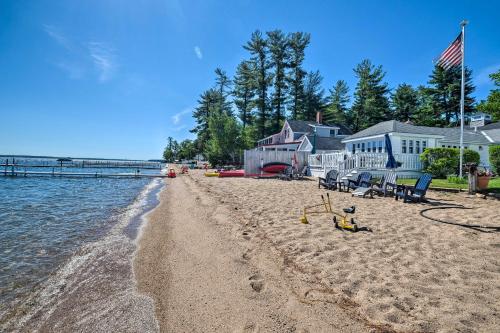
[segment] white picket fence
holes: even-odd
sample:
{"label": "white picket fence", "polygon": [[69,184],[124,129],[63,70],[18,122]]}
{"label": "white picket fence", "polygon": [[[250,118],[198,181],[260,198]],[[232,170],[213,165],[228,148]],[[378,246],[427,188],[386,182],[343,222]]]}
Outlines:
{"label": "white picket fence", "polygon": [[281,162],[288,163],[294,166],[294,159],[297,158],[297,167],[301,170],[306,165],[308,161],[309,153],[305,152],[289,151],[278,151],[270,150],[266,151],[252,150],[245,150],[244,155],[244,168],[246,176],[259,174],[260,172],[261,163],[264,164],[272,162]]}

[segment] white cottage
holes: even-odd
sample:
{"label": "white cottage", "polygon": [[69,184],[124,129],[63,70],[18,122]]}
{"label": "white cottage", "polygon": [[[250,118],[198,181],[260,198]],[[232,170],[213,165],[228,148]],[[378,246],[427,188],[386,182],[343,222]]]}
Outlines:
{"label": "white cottage", "polygon": [[[384,141],[384,135],[389,133],[393,149],[393,154],[401,156],[406,160],[411,158],[417,159],[424,149],[437,147],[460,148],[460,128],[443,128],[422,126],[418,126],[393,120],[379,123],[375,125],[343,139],[342,142],[346,144],[346,151],[351,154],[376,152],[379,153],[385,152]],[[500,123],[491,124],[475,129],[468,127],[464,130],[464,148],[477,151],[480,155],[482,165],[489,166],[489,158],[488,145],[495,144],[495,140],[488,136],[486,131],[491,130],[490,135],[495,136],[497,131],[500,131]]]}
{"label": "white cottage", "polygon": [[345,146],[342,142],[343,139],[352,134],[352,133],[345,125],[329,124],[322,123],[322,114],[318,111],[316,121],[286,120],[280,132],[269,136],[258,141],[257,150],[268,151],[299,151],[321,153],[329,153],[343,151]]}

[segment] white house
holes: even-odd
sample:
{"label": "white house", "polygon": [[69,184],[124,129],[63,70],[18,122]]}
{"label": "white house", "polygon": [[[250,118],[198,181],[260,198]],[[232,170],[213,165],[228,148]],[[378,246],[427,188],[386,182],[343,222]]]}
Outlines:
{"label": "white house", "polygon": [[318,111],[316,121],[286,120],[280,132],[269,136],[258,141],[257,150],[296,151],[301,151],[319,153],[330,153],[344,150],[345,146],[341,141],[352,133],[345,125],[336,125],[326,124],[322,122],[322,114]]}
{"label": "white house", "polygon": [[[392,120],[379,123],[375,125],[343,139],[342,142],[346,144],[346,151],[352,154],[369,152],[385,152],[384,141],[384,135],[389,133],[394,154],[419,156],[425,148],[443,147],[454,148],[460,148],[460,128],[444,128],[421,126],[417,126],[410,124]],[[491,131],[490,134],[497,139],[494,134],[500,129],[494,129],[495,126],[499,128],[500,123],[496,123],[477,128],[477,131],[470,128],[464,129],[464,133],[463,140],[465,149],[471,149],[477,151],[480,156],[482,165],[489,166],[489,159],[488,146],[495,143],[495,139],[487,137],[488,127]],[[486,127],[486,131],[482,129]]]}

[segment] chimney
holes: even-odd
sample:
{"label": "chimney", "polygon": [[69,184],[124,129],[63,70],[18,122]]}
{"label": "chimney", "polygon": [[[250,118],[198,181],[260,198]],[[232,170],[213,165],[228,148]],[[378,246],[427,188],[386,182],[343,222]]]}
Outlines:
{"label": "chimney", "polygon": [[316,120],[317,124],[322,124],[322,113],[321,111],[317,111],[316,114]]}

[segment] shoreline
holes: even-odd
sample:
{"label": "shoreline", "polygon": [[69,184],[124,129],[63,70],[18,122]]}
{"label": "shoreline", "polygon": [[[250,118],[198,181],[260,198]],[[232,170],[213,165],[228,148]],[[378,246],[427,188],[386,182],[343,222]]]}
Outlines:
{"label": "shoreline", "polygon": [[109,331],[132,332],[158,332],[158,327],[154,314],[154,308],[152,300],[137,291],[133,268],[133,262],[142,227],[147,223],[147,216],[159,204],[158,195],[167,185],[161,180],[152,180],[142,189],[134,200],[116,217],[118,222],[100,239],[82,246],[24,301],[3,318],[0,328],[10,332],[23,332],[84,331],[105,332]]}

